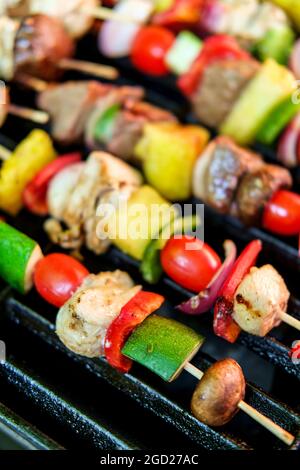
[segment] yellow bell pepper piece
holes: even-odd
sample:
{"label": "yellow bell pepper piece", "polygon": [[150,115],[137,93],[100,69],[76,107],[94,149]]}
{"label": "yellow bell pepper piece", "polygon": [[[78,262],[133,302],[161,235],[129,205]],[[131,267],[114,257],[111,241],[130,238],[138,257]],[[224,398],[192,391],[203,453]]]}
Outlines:
{"label": "yellow bell pepper piece", "polygon": [[169,221],[174,219],[175,213],[170,204],[157,193],[154,189],[147,185],[143,185],[133,193],[129,200],[125,209],[121,206],[115,216],[115,224],[111,217],[107,225],[111,227],[108,231],[109,237],[115,245],[122,251],[139,260],[142,260],[145,249],[148,244],[159,232],[162,227]]}
{"label": "yellow bell pepper piece", "polygon": [[238,143],[242,145],[247,145],[252,143],[255,139],[258,132],[269,115],[278,104],[289,97],[295,89],[296,82],[292,73],[285,67],[280,65],[272,59],[267,59],[261,67],[259,72],[248,84],[225,121],[220,128],[220,132],[231,137]]}
{"label": "yellow bell pepper piece", "polygon": [[16,215],[22,207],[22,195],[25,187],[43,167],[52,161],[56,156],[50,137],[45,131],[37,129],[31,132],[16,148],[12,153],[9,159],[4,162],[0,171],[0,208],[12,215]]}
{"label": "yellow bell pepper piece", "polygon": [[299,0],[271,0],[271,2],[282,8],[290,17],[299,31],[300,31],[300,7]]}
{"label": "yellow bell pepper piece", "polygon": [[209,139],[209,132],[199,126],[189,125],[184,126],[174,123],[152,123],[145,125],[143,136],[135,148],[135,155],[143,161],[143,170],[147,181],[158,190],[160,194],[170,200],[184,200],[191,196],[192,190],[192,173],[195,161],[199,155],[203,150]]}

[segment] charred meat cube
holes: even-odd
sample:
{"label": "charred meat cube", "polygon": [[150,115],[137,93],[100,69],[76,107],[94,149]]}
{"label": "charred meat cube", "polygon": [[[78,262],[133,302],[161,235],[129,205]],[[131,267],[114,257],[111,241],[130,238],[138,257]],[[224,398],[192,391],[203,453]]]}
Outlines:
{"label": "charred meat cube", "polygon": [[263,164],[262,160],[260,156],[238,146],[230,139],[226,137],[219,137],[207,148],[203,155],[199,157],[195,167],[194,180],[194,194],[222,213],[226,213],[230,211],[240,179],[244,174],[258,170]]}
{"label": "charred meat cube", "polygon": [[256,171],[244,175],[238,189],[236,199],[236,209],[240,218],[247,224],[254,224],[259,222],[261,215],[266,204],[278,189],[291,187],[292,183],[292,179],[289,171],[279,166],[265,164]]}
{"label": "charred meat cube", "polygon": [[259,64],[253,60],[225,60],[218,61],[206,67],[203,76],[196,92],[193,98],[193,107],[196,115],[202,123],[211,127],[218,127],[222,123],[229,113],[244,88],[253,77],[259,68]]}

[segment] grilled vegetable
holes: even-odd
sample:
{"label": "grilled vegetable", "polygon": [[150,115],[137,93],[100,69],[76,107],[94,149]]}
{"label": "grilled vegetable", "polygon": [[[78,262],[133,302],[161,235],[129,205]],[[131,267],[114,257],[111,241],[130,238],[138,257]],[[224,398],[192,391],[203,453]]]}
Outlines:
{"label": "grilled vegetable", "polygon": [[128,202],[126,208],[120,207],[116,214],[116,230],[113,235],[109,234],[112,241],[119,249],[137,259],[141,261],[146,247],[151,240],[160,230],[165,223],[174,217],[174,213],[171,209],[170,204],[164,199],[150,186],[144,185],[133,193]]}
{"label": "grilled vegetable", "polygon": [[183,31],[178,34],[175,41],[169,50],[166,55],[165,61],[169,68],[172,72],[178,75],[188,72],[194,61],[199,54],[202,48],[202,41],[196,36],[192,33],[188,31]]}
{"label": "grilled vegetable", "polygon": [[116,118],[118,117],[119,112],[121,108],[119,103],[113,105],[103,112],[100,118],[95,125],[93,139],[98,141],[104,144],[106,144],[111,140],[113,133]]}
{"label": "grilled vegetable", "polygon": [[273,196],[266,206],[264,210],[262,225],[266,229],[284,236],[289,236],[298,235],[300,232],[300,195],[289,191],[280,190]]}
{"label": "grilled vegetable", "polygon": [[105,340],[105,356],[110,365],[124,373],[129,371],[132,365],[132,361],[123,355],[122,356],[121,350],[128,337],[136,327],[144,321],[148,316],[159,308],[164,301],[164,298],[160,295],[150,292],[140,291],[125,305],[123,306],[119,315],[111,324],[108,329]]}
{"label": "grilled vegetable", "polygon": [[194,237],[184,236],[180,238],[172,237],[167,243],[161,252],[160,260],[163,268],[167,275],[177,283],[193,292],[199,292],[208,286],[209,283],[222,264],[218,255],[209,245]]}
{"label": "grilled vegetable", "polygon": [[234,295],[239,285],[252,266],[255,264],[258,255],[262,248],[262,243],[258,240],[254,240],[247,245],[236,261],[229,276],[223,286],[219,294],[219,297],[215,305],[214,312],[214,321],[213,325],[215,334],[223,338],[232,343],[235,341],[240,333],[241,329],[233,319],[232,315],[233,313]]}
{"label": "grilled vegetable", "polygon": [[180,233],[186,233],[195,229],[201,222],[197,216],[187,216],[183,218],[177,218],[170,225],[169,221],[166,226],[164,226],[160,233],[158,238],[152,240],[146,248],[144,254],[140,269],[145,280],[150,283],[157,283],[163,271],[160,260],[160,253],[172,235]]}
{"label": "grilled vegetable", "polygon": [[220,130],[222,134],[230,136],[243,145],[247,145],[254,141],[259,130],[266,119],[277,105],[293,93],[295,86],[295,80],[292,74],[286,68],[279,65],[272,59],[268,59],[262,66],[254,79],[245,88],[241,96],[234,106],[231,112],[225,121],[221,126]]}
{"label": "grilled vegetable", "polygon": [[58,158],[44,167],[28,184],[25,188],[23,194],[23,202],[25,207],[30,211],[35,214],[43,216],[48,214],[47,193],[49,184],[52,178],[63,169],[81,160],[81,153],[73,153],[71,154],[65,155]]}
{"label": "grilled vegetable", "polygon": [[231,420],[238,410],[238,405],[240,401],[244,399],[245,393],[245,381],[243,373],[237,362],[232,359],[224,359],[215,363],[207,370],[197,386],[194,392],[191,403],[191,410],[195,417],[201,421],[211,426],[222,426]]}
{"label": "grilled vegetable", "polygon": [[128,339],[123,348],[122,353],[129,358],[143,365],[161,377],[166,381],[171,381],[175,379],[183,369],[186,363],[193,357],[204,342],[204,338],[188,327],[174,320],[153,314],[149,317],[139,326],[134,331]]}
{"label": "grilled vegetable", "polygon": [[286,127],[296,115],[300,110],[300,103],[298,104],[293,103],[291,95],[289,96],[276,106],[263,123],[261,127],[256,136],[256,140],[264,144],[269,145],[273,143],[280,134]]}
{"label": "grilled vegetable", "polygon": [[22,196],[25,187],[35,176],[41,169],[54,159],[56,155],[50,138],[47,133],[42,130],[35,130],[30,133],[28,137],[18,145],[9,159],[5,161],[0,171],[0,208],[13,215],[16,215],[22,207]]}
{"label": "grilled vegetable", "polygon": [[255,47],[255,51],[259,59],[263,61],[268,58],[272,58],[281,64],[286,65],[288,61],[295,39],[295,34],[293,30],[287,25],[282,25],[284,26],[274,28],[267,31],[263,38],[257,43]]}
{"label": "grilled vegetable", "polygon": [[34,283],[37,290],[41,297],[51,304],[60,307],[71,297],[89,274],[88,270],[78,261],[70,256],[60,253],[54,253],[46,256],[37,263],[34,274]]}
{"label": "grilled vegetable", "polygon": [[224,244],[225,254],[225,260],[213,277],[206,288],[200,291],[197,295],[192,297],[178,306],[178,308],[185,313],[193,315],[198,315],[207,312],[212,308],[216,301],[220,291],[223,285],[230,274],[236,259],[236,254],[237,250],[235,244],[230,240],[225,240]]}
{"label": "grilled vegetable", "polygon": [[175,123],[145,124],[144,135],[135,148],[135,154],[143,160],[143,168],[147,181],[154,187],[166,198],[172,200],[182,200],[187,198],[191,195],[192,187],[192,174],[195,161],[198,156],[203,150],[209,138],[209,133],[199,126],[188,125],[186,126],[181,126]]}
{"label": "grilled vegetable", "polygon": [[157,26],[150,25],[143,28],[138,32],[133,42],[131,53],[131,58],[132,62],[137,69],[145,73],[156,76],[161,76],[168,73],[168,68],[165,61],[166,59],[166,55],[175,40],[175,37],[173,33],[167,29]]}
{"label": "grilled vegetable", "polygon": [[39,246],[35,241],[4,222],[0,221],[0,276],[9,284],[20,292],[25,293],[30,290],[33,284],[33,274],[37,263],[41,260],[43,255]]}

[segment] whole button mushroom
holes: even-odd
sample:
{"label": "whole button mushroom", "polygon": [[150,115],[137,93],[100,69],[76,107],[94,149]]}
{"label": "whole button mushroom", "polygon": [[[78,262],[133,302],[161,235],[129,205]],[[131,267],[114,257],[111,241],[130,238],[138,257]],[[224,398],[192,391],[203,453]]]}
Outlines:
{"label": "whole button mushroom", "polygon": [[222,426],[231,420],[238,410],[238,405],[240,401],[244,399],[245,391],[245,379],[241,368],[235,360],[231,359],[225,359],[219,361],[214,364],[207,370],[197,386],[192,397],[191,406],[191,410],[194,416],[202,422],[211,426]]}

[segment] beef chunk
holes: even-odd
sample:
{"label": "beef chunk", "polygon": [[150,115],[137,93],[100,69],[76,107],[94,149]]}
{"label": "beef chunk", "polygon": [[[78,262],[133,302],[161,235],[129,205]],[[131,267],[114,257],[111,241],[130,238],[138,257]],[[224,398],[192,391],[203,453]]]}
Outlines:
{"label": "beef chunk", "polygon": [[254,224],[259,222],[263,210],[266,204],[278,189],[291,187],[292,183],[292,179],[290,173],[285,169],[279,166],[266,164],[255,172],[244,175],[239,186],[236,199],[237,208],[239,217],[247,224]]}
{"label": "beef chunk", "polygon": [[197,91],[193,98],[193,106],[196,116],[205,124],[211,127],[218,127],[226,118],[244,88],[253,77],[260,66],[253,60],[222,60],[214,63],[206,67]]}
{"label": "beef chunk", "polygon": [[225,213],[229,212],[231,206],[241,177],[246,173],[250,172],[254,172],[260,168],[263,164],[261,157],[254,153],[237,146],[232,140],[226,137],[220,137],[216,139],[216,143],[207,169],[206,180],[206,202],[219,211]]}

